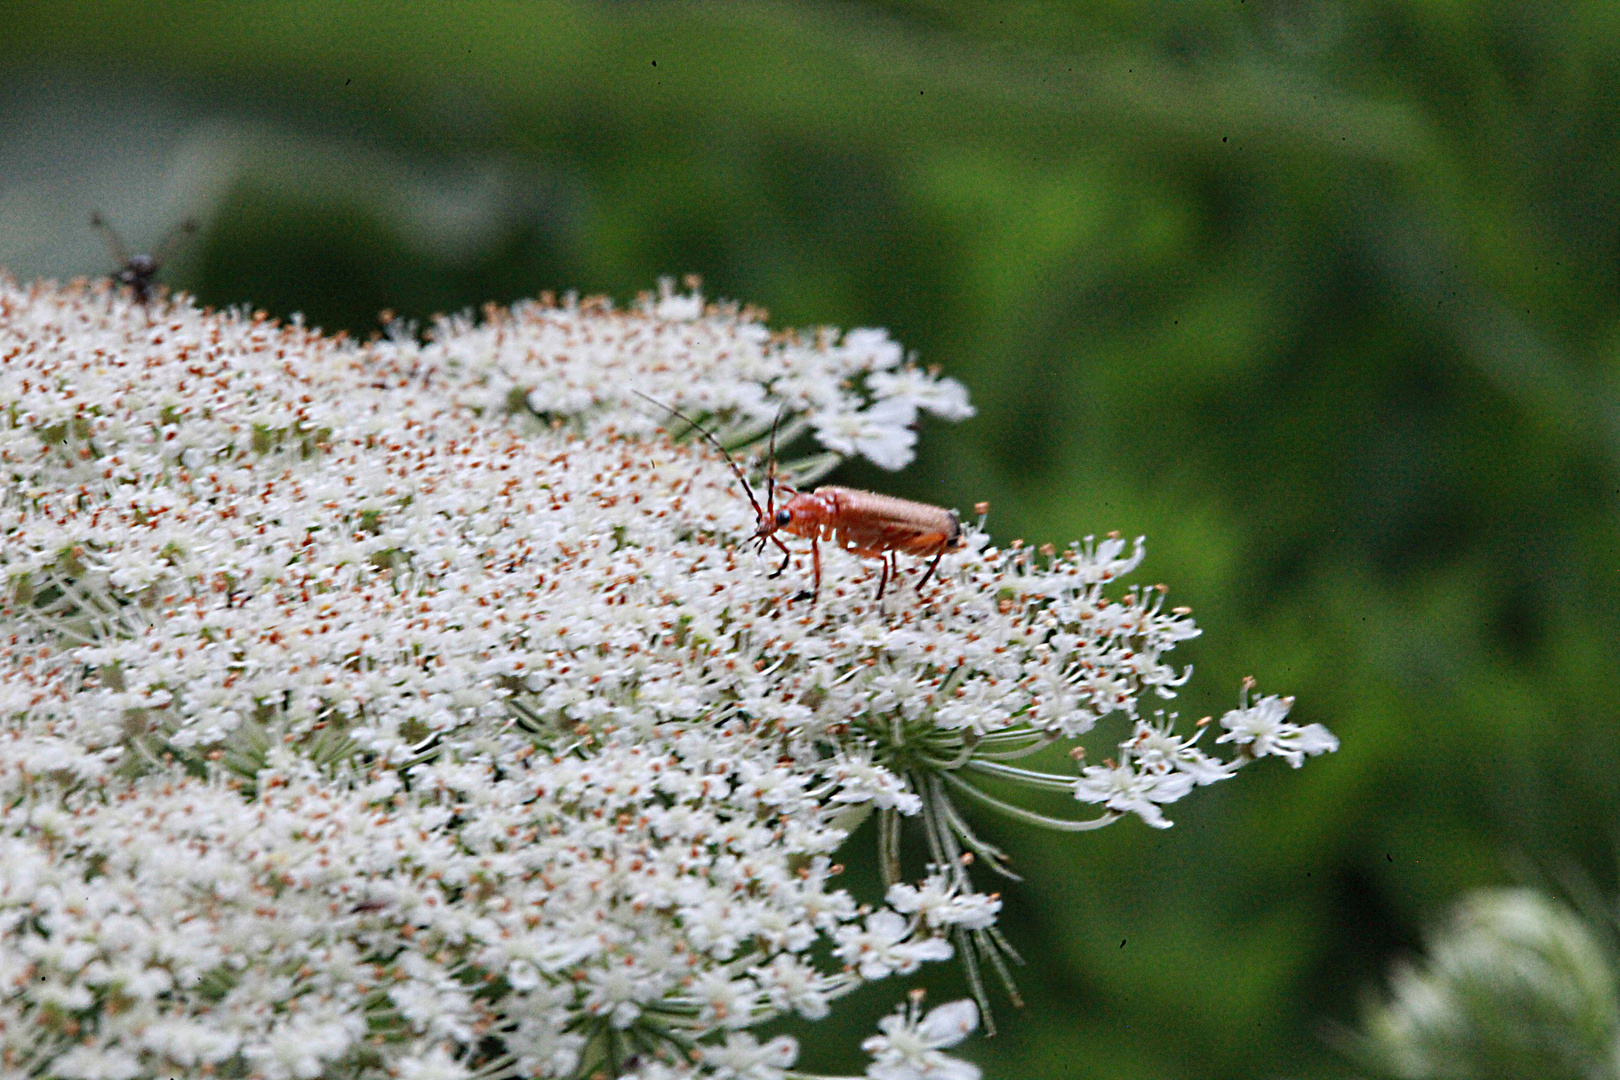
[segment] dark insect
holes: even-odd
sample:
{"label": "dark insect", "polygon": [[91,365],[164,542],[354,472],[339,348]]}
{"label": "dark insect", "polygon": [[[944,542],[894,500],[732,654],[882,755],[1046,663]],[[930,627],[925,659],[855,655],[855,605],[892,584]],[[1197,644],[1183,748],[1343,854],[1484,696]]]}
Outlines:
{"label": "dark insect", "polygon": [[197,230],[196,221],[188,220],[175,227],[152,254],[140,253],[130,254],[119,235],[98,212],[91,216],[91,225],[103,235],[119,268],[112,276],[119,283],[129,287],[137,302],[144,304],[151,298],[155,287],[153,279],[180,243]]}

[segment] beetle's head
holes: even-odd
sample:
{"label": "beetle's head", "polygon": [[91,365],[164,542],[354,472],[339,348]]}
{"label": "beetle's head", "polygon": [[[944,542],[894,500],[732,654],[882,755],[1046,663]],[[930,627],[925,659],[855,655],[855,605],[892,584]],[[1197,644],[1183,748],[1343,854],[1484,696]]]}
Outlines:
{"label": "beetle's head", "polygon": [[781,484],[777,484],[772,487],[766,507],[759,512],[754,538],[759,540],[762,548],[765,540],[778,530],[789,526],[794,518],[794,513],[788,504],[797,494],[793,489]]}
{"label": "beetle's head", "polygon": [[754,538],[763,541],[777,531],[789,525],[793,519],[793,514],[791,510],[785,507],[778,507],[771,511],[760,514]]}

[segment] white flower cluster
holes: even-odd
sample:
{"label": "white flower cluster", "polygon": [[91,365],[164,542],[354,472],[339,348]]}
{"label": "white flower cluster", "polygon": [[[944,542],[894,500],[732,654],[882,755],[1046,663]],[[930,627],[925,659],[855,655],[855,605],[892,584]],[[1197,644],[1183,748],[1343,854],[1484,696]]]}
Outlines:
{"label": "white flower cluster", "polygon": [[[958,954],[977,982],[978,957],[1000,966],[996,901],[967,880],[968,849],[997,861],[951,802],[957,793],[1032,819],[967,777],[1063,786],[1107,811],[1155,817],[1169,788],[1140,791],[1141,777],[1229,774],[1161,726],[1136,725],[1116,766],[1137,778],[1049,777],[1005,762],[1174,690],[1184,678],[1161,655],[1197,630],[1155,592],[1104,590],[1142,558],[1114,538],[1062,552],[988,549],[980,532],[919,593],[920,567],[876,603],[876,566],[827,550],[820,602],[803,599],[804,560],[778,579],[743,545],[756,522],[728,467],[638,395],[703,418],[734,444],[813,431],[827,450],[903,465],[918,410],[968,415],[961,386],[910,367],[881,332],[771,336],[753,315],[668,289],[624,313],[602,303],[535,304],[363,345],[245,315],[135,302],[108,289],[0,284],[0,1064],[60,1078],[233,1073],[262,1077],[781,1076],[797,1057],[792,1040],[758,1041],[746,1030],[790,1012],[815,1020],[856,985]],[[872,1040],[875,1077],[969,1076],[971,1067],[937,1053],[972,1028],[959,1002]],[[834,853],[862,808],[880,813],[887,902],[865,905],[837,886]],[[1269,697],[1266,716],[1226,725],[1246,756],[1317,754],[1332,737],[1289,725]],[[931,871],[915,886],[899,880],[899,817],[923,818]]]}
{"label": "white flower cluster", "polygon": [[[902,348],[881,329],[857,329],[841,335],[825,329],[805,339],[794,333],[772,334],[750,309],[706,306],[698,293],[678,294],[666,278],[656,296],[642,296],[635,317],[612,317],[604,304],[520,307],[511,316],[478,324],[463,316],[442,322],[432,361],[459,384],[453,392],[457,402],[495,414],[521,403],[541,418],[568,418],[617,407],[611,420],[617,431],[646,435],[671,419],[646,406],[647,399],[668,403],[694,415],[723,415],[738,424],[770,425],[782,410],[805,419],[824,448],[840,455],[861,455],[885,469],[897,470],[912,461],[919,410],[957,421],[974,415],[962,384],[904,363]],[[848,386],[857,379],[864,383],[866,395],[852,393]]]}

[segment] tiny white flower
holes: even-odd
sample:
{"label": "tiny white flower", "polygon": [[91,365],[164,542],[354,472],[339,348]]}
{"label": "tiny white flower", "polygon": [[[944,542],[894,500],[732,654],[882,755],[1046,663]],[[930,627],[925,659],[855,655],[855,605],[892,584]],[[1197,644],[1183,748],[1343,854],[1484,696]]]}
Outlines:
{"label": "tiny white flower", "polygon": [[694,292],[683,295],[675,292],[673,279],[666,278],[659,281],[659,296],[653,308],[653,312],[658,318],[681,322],[688,322],[699,318],[703,312],[703,299],[701,294]]}
{"label": "tiny white flower", "polygon": [[1295,768],[1301,767],[1304,757],[1336,751],[1339,745],[1338,740],[1325,726],[1318,724],[1300,726],[1287,722],[1285,718],[1293,703],[1294,698],[1267,695],[1247,707],[1229,711],[1221,718],[1220,725],[1228,730],[1217,739],[1217,743],[1235,743],[1253,757],[1280,756]]}
{"label": "tiny white flower", "polygon": [[1162,773],[1172,770],[1184,772],[1201,786],[1232,777],[1234,771],[1231,764],[1205,754],[1195,745],[1203,733],[1202,727],[1190,740],[1177,735],[1172,730],[1173,716],[1156,724],[1140,719],[1136,722],[1134,733],[1125,745],[1144,771]]}
{"label": "tiny white flower", "polygon": [[1196,781],[1192,775],[1182,772],[1139,772],[1127,756],[1117,765],[1087,766],[1074,784],[1075,799],[1085,802],[1104,804],[1107,809],[1119,813],[1136,813],[1146,823],[1157,828],[1168,828],[1173,823],[1164,817],[1158,806],[1176,801],[1192,790]]}
{"label": "tiny white flower", "polygon": [[798,1056],[798,1043],[792,1037],[783,1034],[761,1045],[753,1035],[743,1032],[728,1033],[724,1046],[704,1046],[701,1051],[703,1062],[712,1067],[715,1080],[780,1080],[785,1070],[793,1065]]}
{"label": "tiny white flower", "polygon": [[473,1074],[462,1063],[454,1059],[442,1044],[421,1055],[399,1059],[394,1066],[401,1080],[464,1080]]}
{"label": "tiny white flower", "polygon": [[898,882],[889,888],[884,899],[899,913],[920,915],[929,928],[937,929],[948,926],[961,926],[967,929],[986,929],[994,925],[1001,906],[1000,898],[983,894],[961,892],[943,872],[936,872],[928,877],[920,887]]}
{"label": "tiny white flower", "polygon": [[890,398],[862,411],[838,411],[826,410],[811,415],[810,420],[818,441],[829,449],[847,454],[860,454],[885,469],[896,470],[911,462],[917,434],[910,426],[915,418],[915,408],[906,402]]}
{"label": "tiny white flower", "polygon": [[587,1041],[583,1034],[562,1030],[568,1014],[560,1009],[555,1015],[520,1016],[516,1029],[506,1037],[507,1048],[515,1056],[517,1069],[549,1077],[567,1077],[577,1069],[582,1051]]}
{"label": "tiny white flower", "polygon": [[899,365],[904,355],[900,344],[891,339],[887,330],[880,328],[855,328],[844,334],[841,344],[842,351],[862,365],[877,372]]}
{"label": "tiny white flower", "polygon": [[147,1073],[133,1053],[118,1047],[80,1045],[72,1048],[55,1060],[52,1067],[52,1074],[65,1080],[132,1080]]}
{"label": "tiny white flower", "polygon": [[824,1018],[829,1012],[828,995],[835,985],[832,979],[818,971],[812,966],[789,956],[779,956],[759,972],[758,977],[769,1001],[777,1008],[783,1010],[791,1009],[807,1019],[814,1020]]}
{"label": "tiny white flower", "polygon": [[963,999],[938,1006],[919,1019],[920,1006],[915,1002],[878,1021],[882,1034],[867,1038],[861,1045],[874,1059],[865,1072],[871,1080],[978,1080],[981,1074],[977,1066],[939,1052],[960,1042],[978,1026],[978,1008],[972,1000]]}
{"label": "tiny white flower", "polygon": [[757,1021],[753,1011],[759,996],[759,990],[752,980],[733,978],[723,969],[716,969],[699,975],[687,991],[686,995],[700,1003],[699,1018],[708,1025],[735,1029],[749,1026]]}
{"label": "tiny white flower", "polygon": [[906,367],[896,371],[877,371],[868,377],[868,384],[879,399],[902,401],[950,420],[961,420],[973,416],[975,411],[969,402],[966,388],[952,378],[935,376],[911,367]]}
{"label": "tiny white flower", "polygon": [[150,1022],[141,1034],[141,1045],[146,1049],[161,1055],[186,1068],[191,1068],[200,1064],[217,1065],[236,1053],[240,1040],[239,1036],[218,1029],[202,1020],[176,1016],[167,1016]]}
{"label": "tiny white flower", "polygon": [[910,974],[924,962],[949,958],[954,950],[944,938],[928,936],[916,937],[905,919],[893,912],[884,910],[869,915],[862,927],[851,926],[841,927],[836,936],[838,944],[833,953],[842,961],[856,968],[864,979],[879,979],[893,973]]}
{"label": "tiny white flower", "polygon": [[541,983],[541,978],[538,970],[529,960],[515,959],[508,966],[506,970],[506,979],[516,990],[525,991],[536,989]]}
{"label": "tiny white flower", "polygon": [[905,781],[888,769],[873,762],[869,750],[857,749],[840,754],[830,771],[839,784],[831,799],[838,803],[869,803],[881,809],[892,808],[907,816],[916,814],[921,808],[921,798],[906,789]]}

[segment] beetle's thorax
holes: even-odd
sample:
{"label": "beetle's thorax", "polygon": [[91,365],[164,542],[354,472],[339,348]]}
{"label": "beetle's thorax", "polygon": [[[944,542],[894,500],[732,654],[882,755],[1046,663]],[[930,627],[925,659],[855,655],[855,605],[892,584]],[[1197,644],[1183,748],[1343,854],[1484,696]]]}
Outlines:
{"label": "beetle's thorax", "polygon": [[830,526],[838,511],[837,501],[822,489],[815,492],[795,493],[779,507],[792,515],[786,523],[778,519],[775,526],[795,535],[807,538],[815,538]]}

